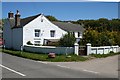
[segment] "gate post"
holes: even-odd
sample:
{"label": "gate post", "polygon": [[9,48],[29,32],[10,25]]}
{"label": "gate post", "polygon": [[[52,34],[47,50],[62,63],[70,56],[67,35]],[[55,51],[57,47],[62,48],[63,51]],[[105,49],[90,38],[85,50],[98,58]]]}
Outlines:
{"label": "gate post", "polygon": [[91,54],[91,45],[92,44],[88,43],[86,44],[87,54],[87,55]]}
{"label": "gate post", "polygon": [[80,44],[76,43],[74,45],[74,54],[79,55],[79,45]]}

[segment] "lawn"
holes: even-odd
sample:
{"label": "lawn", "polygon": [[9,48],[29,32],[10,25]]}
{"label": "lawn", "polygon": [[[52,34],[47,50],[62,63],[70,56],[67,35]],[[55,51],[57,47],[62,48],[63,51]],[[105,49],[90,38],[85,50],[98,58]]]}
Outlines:
{"label": "lawn", "polygon": [[[74,54],[67,55],[67,56],[65,55],[59,55],[61,54],[55,56],[57,57],[54,58],[50,58],[49,59],[48,54],[38,53],[34,53],[22,51],[23,52],[19,51],[11,50],[4,49],[4,51],[2,48],[2,52],[16,56],[21,57],[28,59],[30,59],[39,61],[43,61],[58,62],[65,62],[78,61],[76,62],[80,61],[84,61],[89,60],[95,58],[104,58],[115,55],[119,55],[120,53],[120,52],[117,53],[111,52],[108,54],[91,54],[88,56],[78,56]],[[69,56],[72,56],[70,57],[66,57]]]}
{"label": "lawn", "polygon": [[5,50],[7,49],[3,50],[1,50],[5,53],[10,54],[16,56],[25,58],[35,60],[41,61],[45,61],[58,62],[64,62],[77,61],[85,61],[89,59],[88,57],[79,56],[72,54],[68,55],[72,57],[68,57],[65,55],[59,55],[61,54],[55,56],[57,57],[54,58],[50,58],[49,59],[48,54],[38,53],[24,52],[11,50]]}

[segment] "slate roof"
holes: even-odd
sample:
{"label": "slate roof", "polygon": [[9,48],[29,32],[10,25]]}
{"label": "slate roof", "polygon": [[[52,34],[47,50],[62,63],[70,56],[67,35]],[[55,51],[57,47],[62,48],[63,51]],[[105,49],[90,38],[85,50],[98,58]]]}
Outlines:
{"label": "slate roof", "polygon": [[70,22],[51,22],[56,25],[60,28],[66,31],[73,32],[77,31],[78,32],[83,32],[85,30],[82,25],[74,24]]}
{"label": "slate roof", "polygon": [[[65,22],[53,22],[55,21],[51,22],[56,25],[60,28],[66,31],[73,32],[77,31],[78,32],[83,32],[84,30],[83,26],[76,24]],[[13,19],[9,19],[10,23],[10,24],[12,27],[13,28],[22,28],[23,27],[30,22],[42,14],[37,14],[39,15],[32,16],[25,18],[21,19],[21,20],[20,24],[22,24],[18,27],[15,26],[15,20]]]}
{"label": "slate roof", "polygon": [[22,28],[24,26],[36,18],[42,14],[39,14],[37,15],[25,18],[22,19],[20,25],[21,23]]}
{"label": "slate roof", "polygon": [[15,19],[9,19],[10,25],[12,28],[22,28],[23,27],[30,22],[36,18],[40,15],[42,14],[37,14],[39,15],[32,16],[25,18],[21,19],[20,22],[21,25],[18,27],[15,26]]}

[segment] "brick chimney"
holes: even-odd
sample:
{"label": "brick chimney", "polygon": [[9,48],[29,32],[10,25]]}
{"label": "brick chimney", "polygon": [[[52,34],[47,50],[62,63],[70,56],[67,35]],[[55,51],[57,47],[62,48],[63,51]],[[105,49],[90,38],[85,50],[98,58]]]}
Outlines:
{"label": "brick chimney", "polygon": [[17,13],[15,15],[15,25],[16,27],[20,26],[20,16],[21,16],[18,10],[17,9]]}
{"label": "brick chimney", "polygon": [[14,17],[14,13],[10,11],[8,14],[8,18],[11,19],[15,18]]}

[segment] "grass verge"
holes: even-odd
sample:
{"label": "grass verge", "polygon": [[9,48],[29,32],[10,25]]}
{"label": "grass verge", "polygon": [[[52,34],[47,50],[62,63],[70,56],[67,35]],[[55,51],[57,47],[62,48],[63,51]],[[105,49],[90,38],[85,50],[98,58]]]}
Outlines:
{"label": "grass verge", "polygon": [[58,62],[64,62],[77,61],[85,61],[89,59],[88,57],[84,57],[71,54],[70,56],[72,56],[68,58],[68,57],[65,56],[67,55],[56,55],[56,57],[54,58],[48,58],[48,55],[46,54],[42,54],[38,53],[40,54],[36,53],[24,52],[19,51],[9,50],[4,49],[3,51],[2,49],[2,52],[10,54],[16,56],[25,58],[34,60],[45,61]]}

